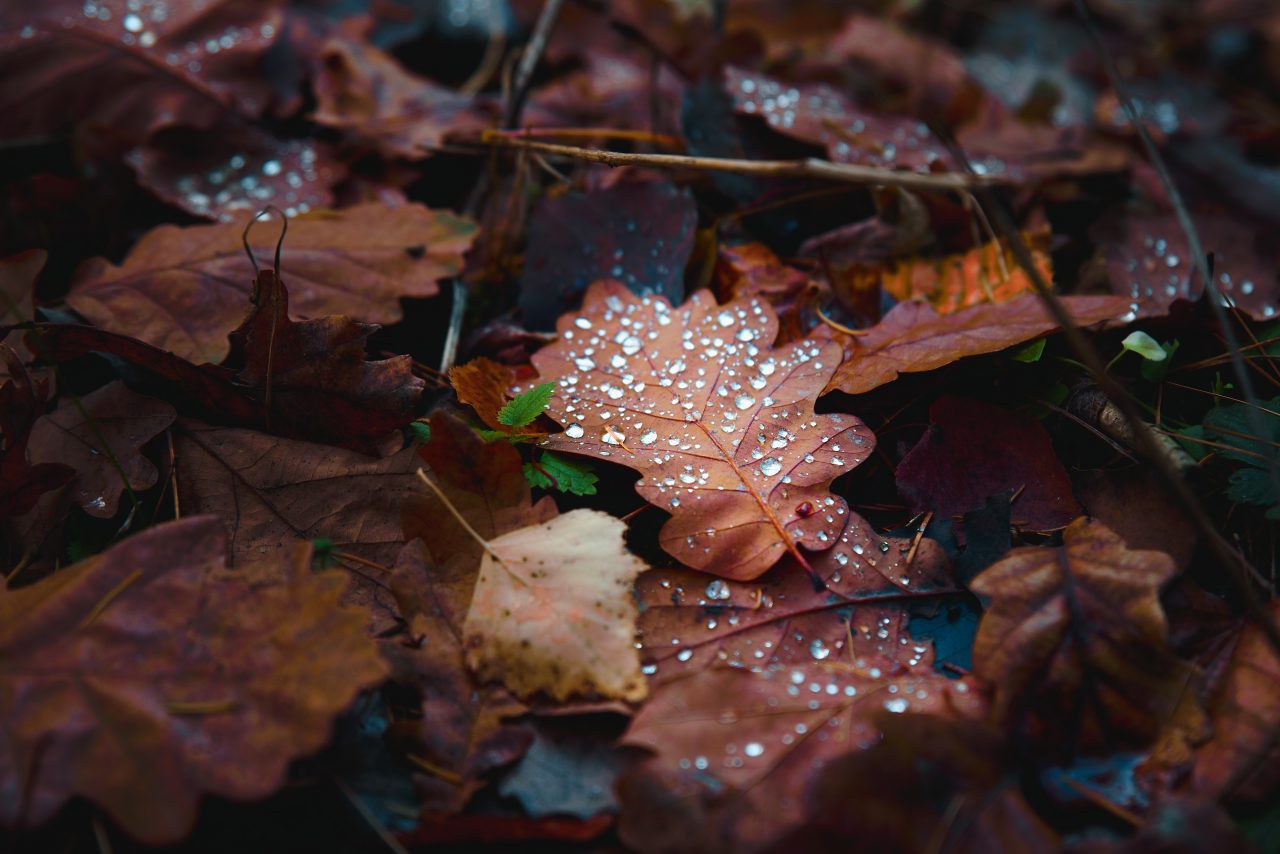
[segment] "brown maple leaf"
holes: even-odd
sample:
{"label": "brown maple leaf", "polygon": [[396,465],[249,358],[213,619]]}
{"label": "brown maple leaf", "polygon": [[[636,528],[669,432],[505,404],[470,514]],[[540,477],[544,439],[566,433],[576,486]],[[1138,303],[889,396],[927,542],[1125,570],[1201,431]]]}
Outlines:
{"label": "brown maple leaf", "polygon": [[[929,371],[969,356],[995,352],[1054,331],[1059,328],[1036,295],[1026,294],[1005,303],[975,305],[948,315],[939,315],[928,303],[906,302],[895,306],[879,323],[856,336],[828,333],[844,343],[845,359],[828,384],[826,391],[838,389],[853,394],[866,392],[892,381],[902,373]],[[1127,309],[1127,303],[1120,297],[1077,296],[1061,298],[1076,323],[1085,325],[1119,318]]]}
{"label": "brown maple leaf", "polygon": [[[232,222],[182,227],[164,224],[139,239],[119,267],[99,258],[87,261],[78,269],[67,301],[73,308],[101,327],[137,338],[197,363],[222,361],[229,351],[227,336],[241,321],[255,283],[241,242],[248,214]],[[462,217],[412,204],[392,207],[371,203],[334,211],[314,211],[289,221],[288,239],[282,247],[280,276],[289,283],[292,311],[298,316],[348,315],[369,322],[388,323],[401,320],[400,297],[428,297],[437,293],[437,281],[461,270],[462,256],[474,237],[475,227]],[[261,257],[268,257],[275,238],[261,228],[251,233],[252,244]]]}
{"label": "brown maple leaf", "polygon": [[385,669],[363,628],[363,612],[339,606],[341,577],[312,572],[310,548],[235,572],[226,572],[222,524],[210,516],[195,516],[150,529],[30,587],[0,591],[0,702],[6,718],[0,739],[0,820],[7,824],[43,822],[74,794],[99,803],[128,833],[152,845],[177,841],[190,829],[202,794],[241,799],[262,798],[283,784],[289,761],[318,750],[329,739],[333,718],[363,689],[382,680]]}
{"label": "brown maple leaf", "polygon": [[1198,704],[1199,673],[1168,650],[1166,620],[1158,598],[1159,588],[1175,573],[1172,558],[1160,551],[1133,551],[1100,522],[1081,517],[1064,530],[1062,546],[1018,548],[977,576],[969,585],[977,594],[993,598],[982,619],[974,644],[974,672],[993,692],[993,720],[1001,726],[1029,726],[1044,738],[1062,738],[1061,744],[1096,744],[1120,737],[1147,741],[1169,723],[1184,731],[1189,742],[1205,737],[1207,721]]}
{"label": "brown maple leaf", "polygon": [[547,447],[602,458],[639,470],[644,475],[635,489],[647,500],[673,515],[659,535],[663,549],[688,565],[729,578],[750,579],[762,574],[788,552],[806,567],[800,546],[817,551],[833,546],[841,526],[833,521],[848,511],[845,501],[829,492],[830,481],[868,457],[875,439],[860,419],[844,414],[814,415],[814,401],[838,367],[840,355],[835,343],[805,340],[774,349],[778,321],[770,305],[755,296],[719,306],[708,292],[699,292],[677,308],[658,297],[638,297],[617,282],[604,281],[590,287],[581,311],[562,316],[556,324],[561,338],[531,358],[542,379],[558,382],[547,412],[566,429],[544,441]]}

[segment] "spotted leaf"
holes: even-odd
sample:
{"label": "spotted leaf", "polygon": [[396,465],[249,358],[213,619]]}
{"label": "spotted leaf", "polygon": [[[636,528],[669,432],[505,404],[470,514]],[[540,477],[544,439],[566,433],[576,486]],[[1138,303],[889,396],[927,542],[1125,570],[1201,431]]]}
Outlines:
{"label": "spotted leaf", "polygon": [[747,580],[760,576],[788,552],[807,565],[799,548],[828,549],[839,535],[846,502],[828,492],[831,480],[865,460],[874,446],[874,436],[858,418],[844,414],[814,415],[813,403],[840,363],[840,346],[806,339],[773,349],[779,325],[773,309],[760,298],[747,297],[719,306],[708,292],[698,292],[678,308],[659,297],[637,296],[618,283],[605,280],[590,287],[581,313],[565,314],[558,322],[559,339],[531,359],[543,379],[558,382],[547,412],[566,429],[546,440],[547,447],[616,461],[644,474],[636,489],[648,501],[674,515],[659,535],[663,549],[690,566],[728,578]]}

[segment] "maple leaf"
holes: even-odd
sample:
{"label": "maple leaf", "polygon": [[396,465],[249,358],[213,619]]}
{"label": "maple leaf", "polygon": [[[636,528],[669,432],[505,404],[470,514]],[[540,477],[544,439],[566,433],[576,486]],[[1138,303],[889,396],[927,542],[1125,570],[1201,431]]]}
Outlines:
{"label": "maple leaf", "polygon": [[34,585],[16,590],[0,589],[0,701],[7,715],[0,746],[0,822],[43,822],[74,794],[98,802],[130,834],[151,845],[177,841],[191,828],[200,796],[206,793],[241,799],[262,798],[282,785],[290,760],[317,751],[329,738],[332,720],[360,690],[382,680],[385,670],[363,628],[363,613],[337,605],[342,585],[334,575],[312,573],[308,548],[297,550],[292,558],[226,573],[223,526],[211,516],[194,516],[148,530]]}
{"label": "maple leaf", "polygon": [[[853,394],[866,392],[892,381],[902,373],[929,371],[969,356],[995,352],[1054,331],[1059,328],[1035,294],[1027,294],[1002,304],[979,304],[942,317],[927,303],[909,302],[898,304],[876,325],[855,336],[831,335],[844,343],[845,359],[829,382],[826,391],[840,390]],[[1118,318],[1128,307],[1121,297],[1077,297],[1060,297],[1077,324],[1085,325]]]}
{"label": "maple leaf", "polygon": [[[1252,802],[1265,802],[1280,784],[1279,762],[1280,750],[1272,738],[1280,721],[1280,659],[1261,629],[1249,623],[1240,634],[1222,680],[1209,701],[1208,708],[1213,727],[1213,737],[1196,751],[1192,786],[1198,794],[1216,799],[1225,796]],[[1280,620],[1280,604],[1273,602],[1269,609],[1270,620]],[[1224,788],[1229,782],[1237,782],[1237,789],[1228,793]],[[1253,771],[1241,780],[1236,776],[1251,766]],[[1260,755],[1265,750],[1271,751],[1266,757]]]}
{"label": "maple leaf", "polygon": [[1073,496],[1071,478],[1057,458],[1049,434],[1038,421],[1015,412],[975,400],[946,395],[936,400],[929,408],[930,427],[900,462],[894,474],[900,492],[911,500],[916,510],[929,509],[947,516],[959,516],[982,505],[988,497],[1011,489],[1016,492],[1012,507],[1013,520],[1018,526],[1040,531],[1061,529],[1079,515],[1080,509]]}
{"label": "maple leaf", "polygon": [[[97,125],[126,140],[141,140],[158,127],[178,124],[206,128],[230,111],[249,118],[260,114],[274,103],[273,79],[264,73],[261,61],[283,31],[282,3],[277,0],[216,0],[210,3],[171,2],[155,10],[135,9],[123,0],[102,0],[88,7],[77,0],[7,3],[0,17],[0,109],[7,118],[2,135],[7,139],[47,136],[75,125]],[[274,71],[283,72],[290,58],[279,55]]]}
{"label": "maple leaf", "polygon": [[757,296],[718,306],[708,292],[698,292],[677,309],[659,297],[638,297],[616,282],[596,282],[587,293],[581,313],[563,315],[557,323],[560,339],[531,357],[541,377],[559,382],[547,413],[566,429],[544,440],[545,447],[606,458],[643,472],[636,492],[673,516],[659,534],[662,548],[688,565],[730,578],[749,579],[759,576],[789,551],[805,566],[799,547],[829,549],[839,532],[831,520],[847,511],[846,502],[827,491],[831,480],[868,457],[875,439],[862,422],[849,414],[814,415],[813,402],[839,365],[839,346],[807,340],[778,348],[770,347],[778,331],[774,310]]}
{"label": "maple leaf", "polygon": [[1066,726],[1065,738],[1091,743],[1116,736],[1148,740],[1161,725],[1175,720],[1191,741],[1205,736],[1206,720],[1196,701],[1197,672],[1166,649],[1166,620],[1158,598],[1159,587],[1174,574],[1173,560],[1163,552],[1128,550],[1118,536],[1095,520],[1080,518],[1064,530],[1062,547],[1017,548],[972,580],[971,590],[993,599],[980,624],[974,644],[974,673],[993,691],[993,720],[999,725],[1020,725],[1028,716],[1044,736]]}
{"label": "maple leaf", "polygon": [[412,357],[403,355],[372,362],[365,361],[365,341],[379,327],[338,316],[295,322],[289,318],[289,293],[272,270],[262,270],[258,275],[254,306],[239,328],[230,335],[232,349],[226,363],[238,369],[235,377],[261,404],[267,429],[287,435],[303,436],[355,447],[374,442],[410,422],[425,384],[412,373]]}
{"label": "maple leaf", "polygon": [[594,191],[544,199],[533,212],[528,240],[529,247],[520,279],[520,307],[525,324],[533,329],[550,328],[561,313],[572,308],[587,285],[604,278],[613,278],[634,291],[648,290],[675,300],[683,296],[683,270],[692,250],[698,215],[690,193],[665,180],[628,180]]}
{"label": "maple leaf", "polygon": [[823,765],[841,754],[871,747],[881,738],[874,717],[880,710],[898,714],[909,711],[978,717],[984,706],[967,680],[954,681],[933,670],[931,649],[906,637],[903,611],[871,609],[862,618],[857,608],[846,620],[846,645],[831,656],[814,656],[807,647],[764,649],[764,656],[742,667],[716,666],[661,684],[631,722],[623,743],[649,748],[657,755],[620,780],[621,803],[620,832],[623,842],[640,850],[665,850],[676,839],[679,850],[760,850],[768,847],[804,819],[804,804],[794,793],[804,791]]}
{"label": "maple leaf", "polygon": [[[34,283],[47,262],[48,253],[43,250],[33,249],[5,258],[0,258],[0,344],[12,349],[20,362],[27,363],[32,355],[23,342],[23,334],[18,331],[10,331],[8,327],[33,321],[35,317],[33,294]],[[0,359],[0,384],[9,374],[7,360]]]}
{"label": "maple leaf", "polygon": [[593,695],[637,701],[647,694],[634,641],[637,611],[631,596],[632,584],[648,566],[624,549],[625,523],[597,510],[578,509],[540,524],[512,531],[485,542],[485,551],[464,626],[467,663],[483,678],[500,680],[519,696],[541,691],[560,701],[572,695]]}
{"label": "maple leaf", "polygon": [[[77,270],[67,302],[77,311],[103,328],[138,338],[194,362],[218,363],[229,353],[227,335],[239,325],[251,296],[253,279],[241,242],[248,214],[232,222],[182,227],[166,225],[155,228],[136,243],[119,267],[99,258],[87,261]],[[368,203],[337,211],[316,211],[290,220],[288,238],[281,251],[281,277],[290,283],[293,312],[304,317],[345,314],[368,322],[389,323],[402,319],[398,298],[436,294],[438,279],[457,273],[476,228],[466,219],[413,204],[391,207]],[[260,228],[250,234],[255,251],[268,258],[275,239]]]}

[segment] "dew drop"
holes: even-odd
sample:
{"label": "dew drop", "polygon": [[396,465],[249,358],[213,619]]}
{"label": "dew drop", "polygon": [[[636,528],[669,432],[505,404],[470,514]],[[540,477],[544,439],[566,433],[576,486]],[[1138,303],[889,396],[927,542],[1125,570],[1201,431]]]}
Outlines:
{"label": "dew drop", "polygon": [[720,579],[713,579],[707,586],[705,590],[705,595],[707,599],[716,600],[724,600],[730,598],[731,594],[731,590],[728,584],[724,581]]}
{"label": "dew drop", "polygon": [[781,471],[782,465],[775,457],[767,457],[759,464],[759,469],[762,474],[768,477],[776,475]]}
{"label": "dew drop", "polygon": [[571,439],[579,439],[583,437],[584,433],[584,429],[581,424],[574,423],[567,426],[564,433]]}
{"label": "dew drop", "polygon": [[810,655],[816,660],[822,660],[827,658],[830,654],[830,650],[821,639],[814,639],[809,646]]}
{"label": "dew drop", "polygon": [[763,745],[757,742],[750,742],[744,745],[743,752],[746,756],[754,758],[762,755],[764,751]]}
{"label": "dew drop", "polygon": [[885,709],[892,713],[899,714],[906,712],[909,706],[909,700],[899,697],[884,700],[884,705]]}
{"label": "dew drop", "polygon": [[692,649],[688,648],[684,648],[679,650],[676,656],[677,659],[682,662],[686,662],[690,660],[693,654]]}
{"label": "dew drop", "polygon": [[644,432],[640,437],[640,442],[645,445],[653,444],[656,440],[658,435],[656,431],[651,429]]}
{"label": "dew drop", "polygon": [[740,410],[744,411],[749,409],[755,404],[755,400],[751,395],[744,393],[739,393],[734,400],[735,406]]}
{"label": "dew drop", "polygon": [[729,311],[721,311],[717,316],[717,322],[722,327],[728,327],[733,325],[735,321],[735,317],[733,313]]}

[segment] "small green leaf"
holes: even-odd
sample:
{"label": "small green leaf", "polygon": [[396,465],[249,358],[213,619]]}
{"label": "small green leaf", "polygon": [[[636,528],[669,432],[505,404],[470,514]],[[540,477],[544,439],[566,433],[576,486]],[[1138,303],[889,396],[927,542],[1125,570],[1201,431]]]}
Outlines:
{"label": "small green leaf", "polygon": [[335,544],[331,538],[314,538],[311,542],[313,549],[313,555],[312,560],[315,565],[322,569],[327,568],[336,562],[334,554]]}
{"label": "small green leaf", "polygon": [[1041,338],[1020,349],[1012,354],[1011,358],[1016,361],[1026,363],[1037,363],[1041,358],[1044,351],[1047,339]]}
{"label": "small green leaf", "polygon": [[596,494],[595,485],[599,479],[586,464],[549,452],[544,452],[536,464],[527,462],[524,466],[524,475],[531,486],[547,489],[554,489],[575,495],[583,496]]}
{"label": "small green leaf", "polygon": [[425,444],[429,442],[431,437],[431,432],[429,423],[421,421],[415,421],[410,423],[409,428],[415,440],[421,443]]}
{"label": "small green leaf", "polygon": [[555,388],[555,382],[549,382],[537,386],[517,396],[502,407],[498,414],[498,421],[502,424],[514,427],[522,427],[528,425],[544,411]]}
{"label": "small green leaf", "polygon": [[1164,361],[1168,356],[1166,350],[1150,335],[1141,331],[1135,331],[1128,335],[1121,343],[1124,350],[1137,353],[1145,359],[1154,362]]}
{"label": "small green leaf", "polygon": [[1169,342],[1164,342],[1160,345],[1167,356],[1164,360],[1144,360],[1140,368],[1141,375],[1150,382],[1162,382],[1166,376],[1174,355],[1180,346],[1180,341],[1176,340]]}

